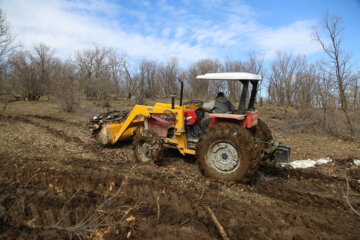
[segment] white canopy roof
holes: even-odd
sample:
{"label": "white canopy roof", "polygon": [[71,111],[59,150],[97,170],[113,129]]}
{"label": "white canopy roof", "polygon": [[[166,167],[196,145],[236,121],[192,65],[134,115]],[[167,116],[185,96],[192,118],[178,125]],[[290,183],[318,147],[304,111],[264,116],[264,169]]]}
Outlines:
{"label": "white canopy roof", "polygon": [[203,80],[262,80],[262,77],[259,75],[249,73],[245,72],[227,72],[223,73],[208,73],[204,75],[200,75],[196,77],[196,79]]}

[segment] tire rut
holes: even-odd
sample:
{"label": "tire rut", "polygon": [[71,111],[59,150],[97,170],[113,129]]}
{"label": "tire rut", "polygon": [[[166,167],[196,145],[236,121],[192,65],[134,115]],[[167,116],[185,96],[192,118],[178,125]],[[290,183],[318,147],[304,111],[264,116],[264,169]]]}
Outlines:
{"label": "tire rut", "polygon": [[[28,233],[49,235],[49,237],[56,237],[59,230],[61,238],[70,238],[75,236],[86,237],[86,230],[97,229],[103,224],[101,220],[103,217],[109,221],[106,226],[113,224],[117,226],[122,225],[115,220],[125,213],[123,212],[107,216],[106,213],[114,209],[123,207],[124,203],[119,204],[117,200],[124,177],[113,173],[94,169],[74,169],[70,172],[46,168],[42,167],[29,167],[25,170],[14,167],[12,171],[1,172],[1,179],[7,179],[6,183],[1,180],[0,188],[9,194],[7,197],[1,196],[3,200],[2,203],[6,209],[4,225],[10,227],[15,223],[20,229],[13,228],[11,233],[16,237],[16,231],[21,231],[21,228],[28,229]],[[83,221],[90,226],[84,229],[80,226]],[[113,197],[115,201],[108,201],[106,205],[104,203]],[[100,208],[101,203],[105,206]]]}
{"label": "tire rut", "polygon": [[[70,171],[65,171],[61,169],[51,169],[34,165],[26,168],[20,168],[8,166],[9,171],[0,172],[1,205],[5,208],[5,219],[1,214],[0,219],[4,227],[12,230],[7,232],[9,238],[16,238],[25,228],[28,236],[45,236],[52,238],[93,238],[97,235],[86,232],[80,225],[90,225],[85,229],[100,231],[106,229],[103,233],[104,239],[126,239],[133,226],[137,230],[132,232],[139,239],[147,239],[155,234],[167,238],[181,231],[173,229],[175,225],[185,224],[191,228],[193,223],[197,226],[193,234],[202,239],[211,239],[216,232],[214,227],[209,230],[207,226],[210,222],[203,223],[203,218],[198,218],[194,211],[191,200],[183,195],[192,196],[192,192],[186,191],[179,193],[175,189],[158,180],[148,180],[128,178],[123,175],[90,167],[86,168],[77,167]],[[161,218],[156,217],[160,208]],[[163,231],[164,227],[171,232]],[[163,228],[156,228],[160,224]]]}
{"label": "tire rut", "polygon": [[305,206],[312,207],[329,209],[348,210],[348,208],[344,201],[342,201],[335,199],[320,196],[316,194],[309,193],[298,191],[293,189],[285,188],[281,186],[277,186],[269,184],[259,183],[249,190],[259,194],[264,195],[270,198],[288,203],[299,204]]}
{"label": "tire rut", "polygon": [[[294,178],[300,181],[302,181],[306,179],[314,179],[322,182],[323,183],[333,184],[334,183],[339,183],[346,184],[346,179],[333,176],[326,175],[320,172],[309,169],[295,169],[283,167],[278,167],[273,164],[263,163],[260,166],[260,171],[275,177],[279,177],[285,179]],[[356,180],[349,179],[349,183],[351,187],[351,188],[357,191],[360,191],[360,186]]]}
{"label": "tire rut", "polygon": [[62,123],[70,126],[83,127],[86,125],[81,123],[75,122],[73,122],[67,121],[63,119],[50,116],[35,115],[31,114],[27,114],[25,115],[21,115],[22,117],[29,118],[34,118],[44,120],[60,123]]}
{"label": "tire rut", "polygon": [[82,141],[79,137],[67,135],[64,131],[49,127],[50,126],[45,126],[37,122],[35,122],[27,118],[19,116],[5,116],[7,117],[1,117],[7,121],[14,121],[23,122],[34,126],[40,128],[44,130],[50,134],[55,137],[61,138],[67,142],[71,142],[76,144],[77,145],[83,147],[85,151],[86,150],[90,151],[96,154],[98,154],[102,152],[104,148],[100,145],[97,143],[86,143]]}

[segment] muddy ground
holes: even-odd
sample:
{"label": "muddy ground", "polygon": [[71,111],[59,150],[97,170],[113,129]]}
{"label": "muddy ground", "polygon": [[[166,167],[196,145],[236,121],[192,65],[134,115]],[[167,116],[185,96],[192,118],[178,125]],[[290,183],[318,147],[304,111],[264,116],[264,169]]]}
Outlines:
{"label": "muddy ground", "polygon": [[[302,132],[289,134],[278,130],[280,120],[271,117],[271,111],[264,114],[265,120],[285,143],[292,145],[294,154],[292,160],[314,157],[330,157],[334,159],[332,163],[308,169],[292,169],[269,163],[263,163],[255,179],[249,184],[226,184],[203,177],[198,169],[196,161],[193,157],[182,157],[176,150],[168,149],[162,166],[142,165],[136,164],[132,151],[131,140],[122,142],[112,147],[102,147],[87,132],[85,120],[76,117],[72,118],[61,115],[46,114],[46,110],[39,114],[25,111],[10,111],[0,119],[0,239],[68,239],[72,238],[107,239],[221,239],[221,237],[205,206],[210,208],[224,228],[230,239],[360,239],[360,217],[351,210],[345,198],[348,190],[348,200],[355,209],[360,210],[360,168],[353,164],[353,159],[360,159],[359,142],[345,142],[326,135],[322,136]],[[348,189],[346,177],[349,183]]]}

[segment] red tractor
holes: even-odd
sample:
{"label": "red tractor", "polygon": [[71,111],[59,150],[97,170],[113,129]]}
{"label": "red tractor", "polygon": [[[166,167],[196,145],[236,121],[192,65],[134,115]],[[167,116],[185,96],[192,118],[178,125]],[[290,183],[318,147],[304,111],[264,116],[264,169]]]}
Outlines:
{"label": "red tractor", "polygon": [[[123,114],[114,112],[97,116],[92,120],[91,131],[102,144],[116,144],[118,140],[127,138],[135,135],[133,143],[135,157],[140,162],[157,162],[164,147],[176,147],[184,155],[196,155],[201,172],[206,176],[225,181],[237,181],[245,183],[251,179],[257,171],[260,160],[270,158],[280,162],[288,161],[290,154],[290,147],[283,145],[275,145],[271,132],[267,125],[258,118],[258,113],[254,106],[256,98],[258,82],[262,80],[260,75],[240,72],[232,73],[209,73],[195,78],[200,81],[217,80],[240,81],[243,86],[239,104],[237,109],[228,113],[214,113],[203,107],[203,101],[195,100],[182,104],[183,84],[181,80],[180,105],[175,105],[175,94],[172,94],[172,104],[157,103],[153,106],[136,105],[130,113],[124,118]],[[252,87],[249,99],[248,92],[250,83]],[[245,106],[248,98],[248,107]]]}

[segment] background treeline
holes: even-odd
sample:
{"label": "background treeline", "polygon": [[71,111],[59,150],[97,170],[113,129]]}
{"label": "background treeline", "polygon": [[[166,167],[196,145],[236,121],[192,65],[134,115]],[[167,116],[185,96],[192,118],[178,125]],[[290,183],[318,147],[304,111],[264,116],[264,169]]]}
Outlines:
{"label": "background treeline", "polygon": [[[41,43],[30,50],[18,49],[10,54],[6,65],[1,73],[1,95],[12,94],[30,101],[37,100],[42,96],[47,96],[50,100],[55,99],[83,97],[89,100],[96,100],[104,106],[110,105],[111,96],[124,97],[137,99],[139,103],[145,98],[168,97],[170,92],[178,90],[179,86],[178,77],[185,81],[185,93],[188,98],[205,99],[213,98],[217,91],[223,91],[233,100],[239,100],[241,84],[231,81],[199,81],[194,79],[198,75],[213,72],[234,72],[241,71],[261,74],[265,78],[261,86],[262,92],[268,92],[263,97],[269,102],[276,105],[288,105],[306,108],[311,107],[324,108],[339,107],[341,102],[336,84],[336,79],[318,64],[310,64],[306,62],[306,58],[279,51],[271,63],[268,72],[263,67],[263,56],[250,54],[246,60],[233,60],[228,58],[224,60],[212,59],[201,59],[191,65],[186,69],[180,69],[177,58],[173,57],[165,62],[160,62],[150,59],[141,59],[135,64],[130,64],[127,60],[126,55],[119,55],[115,49],[96,46],[76,53],[74,58],[63,61],[53,55],[56,51]],[[359,108],[359,85],[358,76],[354,73],[345,84],[345,97],[347,101],[347,108],[354,110]]]}
{"label": "background treeline", "polygon": [[250,54],[247,60],[243,61],[228,59],[222,61],[215,59],[202,59],[191,65],[186,69],[180,69],[177,57],[171,57],[165,62],[159,62],[155,60],[143,58],[133,63],[129,63],[126,54],[119,55],[116,49],[104,47],[94,44],[91,48],[76,52],[74,57],[67,59],[63,61],[55,56],[55,50],[50,48],[45,44],[41,43],[28,50],[18,48],[9,55],[1,78],[2,84],[1,93],[14,95],[30,101],[37,100],[42,96],[46,96],[50,100],[63,101],[67,100],[69,109],[64,110],[72,111],[71,106],[81,98],[98,101],[102,106],[109,106],[112,97],[122,97],[135,99],[137,103],[143,103],[145,98],[169,97],[170,92],[178,92],[180,84],[178,78],[182,79],[185,84],[185,94],[188,98],[197,99],[204,99],[213,98],[218,91],[224,91],[234,100],[239,99],[241,84],[233,82],[215,81],[195,81],[197,75],[213,72],[227,72],[242,71],[263,74],[263,56]]}
{"label": "background treeline", "polygon": [[120,53],[116,48],[109,48],[96,44],[89,48],[76,52],[73,57],[62,59],[56,57],[55,50],[43,43],[39,43],[31,49],[25,49],[16,43],[15,37],[11,33],[4,12],[0,10],[0,95],[4,100],[22,99],[30,101],[36,101],[42,96],[46,96],[51,101],[58,101],[65,111],[74,111],[81,99],[93,100],[103,107],[111,106],[112,99],[120,97],[134,99],[136,103],[144,103],[144,98],[151,98],[168,97],[170,92],[179,91],[178,77],[185,82],[185,96],[189,99],[197,99],[206,100],[214,97],[217,91],[224,91],[231,100],[238,101],[241,87],[238,82],[228,81],[196,81],[195,76],[211,72],[234,72],[243,71],[262,75],[264,80],[260,86],[260,96],[267,103],[280,106],[292,106],[304,109],[318,109],[314,113],[317,119],[321,119],[324,128],[338,129],[339,124],[332,117],[338,109],[342,112],[348,127],[349,135],[353,138],[359,133],[353,122],[358,122],[360,105],[359,72],[351,64],[351,58],[342,47],[342,23],[339,17],[325,14],[322,23],[314,32],[314,36],[323,49],[326,56],[322,61],[310,64],[305,56],[298,56],[279,50],[266,69],[264,65],[264,54],[250,53],[243,59],[226,58],[221,60],[208,58],[198,60],[186,68],[180,67],[177,57],[170,57],[166,62],[160,62],[154,59],[145,58],[130,62],[126,53]]}

